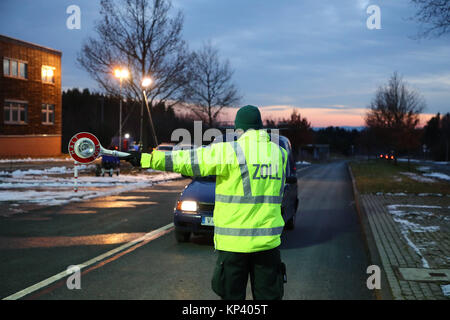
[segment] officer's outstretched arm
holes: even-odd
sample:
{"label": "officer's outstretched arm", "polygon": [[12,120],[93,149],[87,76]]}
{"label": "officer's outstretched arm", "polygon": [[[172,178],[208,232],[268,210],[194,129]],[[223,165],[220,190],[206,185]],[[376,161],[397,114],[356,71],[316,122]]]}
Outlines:
{"label": "officer's outstretched arm", "polygon": [[176,172],[188,176],[198,176],[223,175],[227,167],[224,155],[225,150],[227,146],[221,143],[220,143],[207,147],[202,147],[190,150],[181,150],[169,152],[155,150],[150,154],[143,152],[140,161],[142,168],[151,168],[156,170]]}

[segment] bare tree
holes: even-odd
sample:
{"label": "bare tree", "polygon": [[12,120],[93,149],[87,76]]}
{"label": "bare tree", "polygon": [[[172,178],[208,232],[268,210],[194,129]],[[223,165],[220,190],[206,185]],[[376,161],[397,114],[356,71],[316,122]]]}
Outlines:
{"label": "bare tree", "polygon": [[113,77],[113,69],[120,66],[128,68],[131,77],[123,83],[123,91],[127,97],[142,102],[143,97],[141,83],[143,77],[150,76],[153,80],[152,86],[146,90],[150,106],[157,102],[169,101],[174,103],[181,98],[183,89],[187,81],[189,54],[181,35],[184,20],[181,12],[171,13],[172,7],[170,0],[101,0],[101,18],[97,23],[95,29],[97,34],[96,38],[89,37],[83,45],[81,51],[78,55],[77,61],[107,93],[117,95],[119,91],[119,81]]}
{"label": "bare tree", "polygon": [[416,128],[420,121],[419,117],[425,106],[424,98],[416,91],[407,87],[401,76],[400,77],[396,71],[391,77],[387,85],[383,86],[378,89],[367,113],[365,119],[366,124],[369,129],[373,131],[379,143],[385,148],[389,148],[396,152],[403,151],[408,151],[408,154],[420,141],[416,134]]}
{"label": "bare tree", "polygon": [[433,36],[438,37],[444,35],[450,31],[450,0],[410,0],[415,4],[418,10],[413,18],[421,23],[426,25],[423,31],[419,32],[419,37],[428,37]]}
{"label": "bare tree", "polygon": [[185,101],[190,104],[191,111],[203,120],[208,122],[211,128],[224,107],[233,106],[239,102],[240,97],[236,88],[232,81],[233,70],[232,71],[228,60],[222,62],[219,58],[218,50],[211,45],[211,43],[206,43],[199,52],[194,52],[192,56],[190,78],[185,90]]}
{"label": "bare tree", "polygon": [[305,145],[313,142],[313,132],[311,127],[311,123],[306,118],[301,116],[297,109],[293,109],[290,118],[280,120],[277,125],[277,127],[283,130],[285,136],[289,138],[295,155],[300,155],[301,147]]}

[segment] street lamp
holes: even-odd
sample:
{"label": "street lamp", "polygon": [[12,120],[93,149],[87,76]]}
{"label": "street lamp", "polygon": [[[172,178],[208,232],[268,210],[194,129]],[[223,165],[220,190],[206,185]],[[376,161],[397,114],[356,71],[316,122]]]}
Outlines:
{"label": "street lamp", "polygon": [[[153,82],[153,80],[149,77],[144,77],[142,81],[142,87],[144,99],[149,117],[151,127],[154,141],[157,147],[158,143],[158,142],[154,127],[150,110],[148,103],[148,100],[146,91],[150,86]],[[140,131],[141,138],[141,142],[142,144],[143,128],[143,107],[141,104],[141,133]]]}
{"label": "street lamp", "polygon": [[149,77],[145,77],[144,79],[143,77],[142,83],[142,87],[146,89],[147,88],[153,83],[152,79]]}
{"label": "street lamp", "polygon": [[120,101],[119,120],[119,150],[123,149],[122,148],[122,83],[123,79],[128,79],[129,77],[129,72],[127,69],[123,68],[118,68],[114,70],[114,73],[115,77],[119,79],[120,85],[120,92],[119,97]]}

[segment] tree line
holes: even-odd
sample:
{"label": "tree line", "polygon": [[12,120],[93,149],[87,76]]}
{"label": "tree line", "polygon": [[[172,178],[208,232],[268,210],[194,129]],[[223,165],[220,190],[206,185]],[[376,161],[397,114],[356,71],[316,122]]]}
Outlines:
{"label": "tree line", "polygon": [[[408,112],[396,114],[397,122],[380,121],[361,130],[336,127],[331,126],[326,128],[313,128],[307,118],[303,117],[296,108],[289,117],[281,120],[265,119],[265,128],[278,128],[281,134],[289,138],[295,154],[299,155],[301,147],[310,144],[328,144],[331,153],[345,156],[366,155],[374,157],[381,153],[395,151],[397,155],[431,159],[439,161],[448,161],[450,146],[450,113],[436,115],[429,120],[424,127],[419,127],[417,121],[407,120],[414,115]],[[96,134],[104,147],[109,147],[113,137],[118,136],[119,110],[119,101],[118,97],[96,92],[91,92],[87,89],[81,90],[75,88],[64,91],[62,97],[63,102],[62,151],[67,153],[67,145],[71,137],[78,132],[87,131]],[[192,112],[192,115],[176,113],[173,106],[161,102],[154,105],[151,110],[155,126],[156,133],[160,142],[171,142],[171,136],[173,131],[178,128],[183,128],[194,134],[194,121],[203,119]],[[123,126],[123,132],[129,134],[139,144],[140,136],[140,117],[141,103],[134,101],[124,101],[123,106],[124,117]],[[143,139],[148,143],[147,151],[156,146],[149,130],[145,130]],[[144,128],[149,128],[149,120],[144,115]],[[394,116],[384,109],[385,116],[390,119]],[[372,105],[373,110],[369,109],[368,113],[378,112],[376,107]],[[204,120],[204,129],[209,128],[208,122]],[[394,107],[393,113],[398,112]]]}
{"label": "tree line", "polygon": [[[81,90],[75,88],[66,90],[62,93],[62,151],[66,153],[68,143],[71,137],[79,132],[85,131],[94,133],[105,147],[112,147],[113,138],[118,136],[119,128],[119,97],[96,92],[91,92],[87,89]],[[351,145],[356,143],[354,138],[356,130],[351,131],[332,127],[316,130],[312,128],[311,123],[294,108],[289,118],[276,120],[270,119],[265,119],[265,128],[272,129],[279,129],[281,134],[289,138],[295,155],[299,155],[301,147],[312,143],[330,144],[332,152],[350,155]],[[174,107],[163,102],[157,102],[151,109],[156,132],[159,142],[171,142],[171,135],[175,129],[184,128],[194,135],[194,121],[203,121],[203,127],[206,131],[209,127],[208,120],[195,113],[176,113]],[[128,133],[138,144],[141,138],[140,134],[141,104],[136,101],[129,100],[123,102],[123,134]],[[146,151],[150,151],[156,145],[149,130],[143,130],[144,134],[143,138],[148,146]],[[149,128],[149,119],[144,115],[144,128]],[[218,127],[224,131],[227,127]]]}

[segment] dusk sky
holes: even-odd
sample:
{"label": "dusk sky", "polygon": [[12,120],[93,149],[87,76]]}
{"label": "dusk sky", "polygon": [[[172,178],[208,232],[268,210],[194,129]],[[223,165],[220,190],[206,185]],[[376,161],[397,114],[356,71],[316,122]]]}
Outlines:
{"label": "dusk sky", "polygon": [[[183,35],[190,49],[199,49],[208,39],[218,48],[223,58],[229,59],[235,72],[234,79],[243,96],[242,103],[260,106],[264,117],[287,117],[294,107],[316,127],[332,125],[347,126],[363,126],[363,115],[378,86],[385,84],[394,71],[398,71],[410,85],[423,95],[427,104],[426,114],[450,112],[450,39],[449,35],[434,39],[415,40],[419,25],[409,19],[416,12],[409,0],[282,0],[175,0],[172,5],[184,12],[185,20]],[[62,51],[62,81],[63,89],[75,87],[98,90],[96,83],[76,63],[76,55],[80,50],[82,42],[89,36],[95,36],[93,26],[99,18],[99,0],[0,0],[0,34],[50,47]],[[74,4],[81,8],[81,30],[70,30],[66,27],[67,7]],[[374,4],[381,8],[381,30],[369,30],[365,24],[369,16],[366,12],[367,7]]]}

